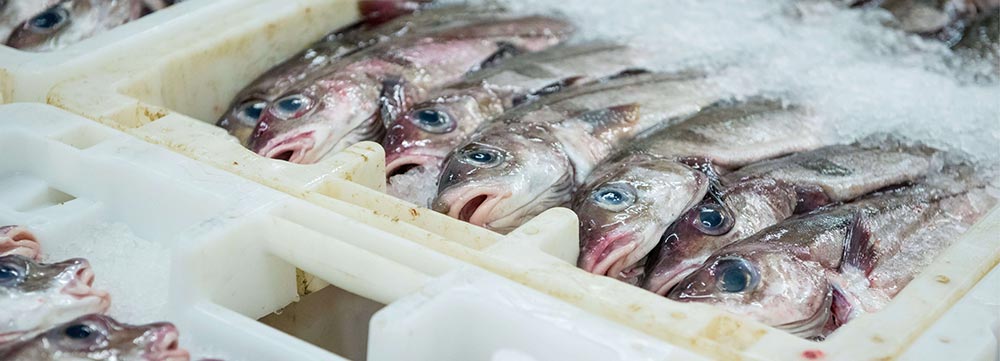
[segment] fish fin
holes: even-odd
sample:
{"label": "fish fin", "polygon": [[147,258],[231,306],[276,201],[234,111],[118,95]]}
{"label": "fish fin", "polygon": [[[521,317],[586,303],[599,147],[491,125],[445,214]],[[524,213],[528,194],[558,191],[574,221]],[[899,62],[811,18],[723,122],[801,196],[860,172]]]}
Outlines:
{"label": "fish fin", "polygon": [[596,134],[611,132],[615,132],[620,128],[624,126],[629,127],[639,122],[640,118],[640,105],[636,103],[619,105],[606,108],[588,111],[579,114],[576,118],[593,126]]}
{"label": "fish fin", "polygon": [[722,195],[724,190],[721,180],[721,168],[713,163],[710,158],[693,156],[679,158],[678,161],[683,164],[704,174],[708,181],[709,188],[706,197],[714,200],[719,204],[724,204]]}
{"label": "fish fin", "polygon": [[486,68],[492,67],[509,58],[520,55],[524,53],[522,49],[511,43],[502,41],[497,43],[497,50],[485,60],[479,64],[476,70]]}
{"label": "fish fin", "polygon": [[379,97],[379,115],[381,123],[387,126],[397,118],[403,110],[407,108],[410,101],[407,95],[407,88],[403,78],[393,77],[383,80],[381,93]]}
{"label": "fish fin", "polygon": [[831,310],[832,312],[832,317],[835,327],[841,326],[854,317],[856,307],[848,298],[844,292],[838,287],[834,286],[832,294],[833,297]]}
{"label": "fish fin", "polygon": [[533,101],[541,97],[555,93],[572,86],[575,86],[586,81],[588,78],[584,76],[575,76],[560,80],[542,87],[529,93],[520,95],[516,97],[512,100],[512,106],[518,106]]}
{"label": "fish fin", "polygon": [[797,202],[796,207],[793,212],[795,214],[807,213],[829,204],[833,202],[833,201],[821,187],[813,185],[807,186],[794,186],[797,197]]}
{"label": "fish fin", "polygon": [[856,213],[848,232],[848,237],[841,266],[841,270],[846,266],[852,266],[860,270],[867,276],[870,274],[876,263],[878,258],[875,247],[875,242],[869,229],[868,223],[860,213]]}
{"label": "fish fin", "polygon": [[832,285],[830,290],[824,299],[824,303],[818,308],[814,314],[804,319],[776,326],[778,328],[801,337],[808,338],[823,337],[827,325],[833,314],[832,309],[833,309],[834,293]]}

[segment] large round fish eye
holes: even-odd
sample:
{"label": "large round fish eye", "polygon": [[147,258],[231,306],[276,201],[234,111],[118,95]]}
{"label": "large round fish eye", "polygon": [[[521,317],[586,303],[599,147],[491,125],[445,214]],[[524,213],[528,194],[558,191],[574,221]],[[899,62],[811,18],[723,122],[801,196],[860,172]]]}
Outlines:
{"label": "large round fish eye", "polygon": [[494,167],[503,162],[504,156],[502,153],[495,149],[479,146],[471,146],[462,150],[459,155],[459,160],[465,163],[481,168],[489,168]]}
{"label": "large round fish eye", "polygon": [[234,110],[236,118],[242,123],[249,126],[256,126],[264,110],[268,104],[266,101],[256,99],[247,101],[241,104]]}
{"label": "large round fish eye", "polygon": [[28,20],[27,25],[30,30],[36,33],[41,33],[46,34],[56,31],[62,27],[68,22],[70,14],[66,9],[57,6],[49,9],[35,16]]}
{"label": "large round fish eye", "polygon": [[725,234],[731,230],[733,223],[731,217],[722,205],[714,204],[707,204],[698,207],[693,210],[696,214],[693,221],[696,228],[704,234],[716,236]]}
{"label": "large round fish eye", "polygon": [[69,326],[65,328],[63,332],[65,336],[71,339],[80,340],[86,339],[93,335],[96,331],[90,326],[85,324],[75,324]]}
{"label": "large round fish eye", "polygon": [[282,98],[276,101],[271,108],[271,112],[276,116],[283,119],[296,118],[302,116],[308,110],[312,103],[311,99],[300,94],[294,94]]}
{"label": "large round fish eye", "polygon": [[25,270],[20,266],[6,259],[0,261],[0,285],[5,286],[11,286],[16,285],[23,281],[25,274]]}
{"label": "large round fish eye", "polygon": [[716,262],[714,266],[714,272],[716,279],[716,286],[720,291],[730,293],[738,293],[753,289],[759,281],[759,276],[755,268],[744,259],[735,257],[730,258],[723,258]]}
{"label": "large round fish eye", "polygon": [[636,198],[635,189],[626,184],[618,183],[611,183],[603,186],[595,190],[592,194],[592,199],[599,207],[612,211],[621,211],[634,204]]}
{"label": "large round fish eye", "polygon": [[455,129],[455,124],[449,114],[443,111],[431,108],[422,109],[416,110],[410,113],[410,120],[421,129],[430,133],[441,134],[450,132]]}

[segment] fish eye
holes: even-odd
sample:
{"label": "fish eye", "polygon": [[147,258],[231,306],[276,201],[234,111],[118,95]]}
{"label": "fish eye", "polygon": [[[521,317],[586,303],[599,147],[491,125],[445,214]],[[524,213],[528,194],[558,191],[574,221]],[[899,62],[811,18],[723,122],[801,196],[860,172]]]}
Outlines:
{"label": "fish eye", "polygon": [[716,236],[725,234],[731,230],[733,223],[729,214],[721,205],[715,204],[707,204],[699,207],[694,210],[697,213],[693,222],[696,228],[700,231],[705,234]]}
{"label": "fish eye", "polygon": [[454,123],[450,115],[446,112],[431,108],[414,110],[410,115],[411,121],[421,129],[430,133],[441,134],[450,132],[455,129]]}
{"label": "fish eye", "polygon": [[239,105],[235,111],[237,119],[242,123],[249,126],[256,126],[264,110],[267,106],[267,102],[262,100],[250,100]]}
{"label": "fish eye", "polygon": [[287,96],[276,101],[271,109],[273,114],[278,117],[283,119],[296,118],[302,116],[309,108],[312,102],[309,98],[300,94],[296,94]]}
{"label": "fish eye", "polygon": [[739,293],[755,288],[759,280],[759,276],[755,268],[744,259],[732,257],[734,258],[722,258],[714,266],[716,281],[716,286],[720,291],[728,293]]}
{"label": "fish eye", "polygon": [[63,334],[67,337],[71,339],[78,340],[83,340],[88,338],[92,336],[96,331],[91,326],[84,324],[75,324],[71,325],[64,329]]}
{"label": "fish eye", "polygon": [[481,147],[476,146],[464,149],[461,153],[459,159],[463,162],[481,168],[490,168],[499,165],[504,159],[504,155],[497,150],[489,148]]}
{"label": "fish eye", "polygon": [[602,186],[592,193],[592,198],[595,203],[602,208],[612,211],[621,211],[634,204],[636,198],[635,191],[632,187],[625,184],[616,183]]}
{"label": "fish eye", "polygon": [[19,283],[23,280],[25,272],[23,268],[16,265],[10,262],[4,262],[0,264],[0,285],[7,286],[11,286],[15,285]]}
{"label": "fish eye", "polygon": [[28,28],[37,33],[50,33],[56,31],[66,24],[69,19],[69,12],[65,9],[61,7],[53,7],[35,16],[28,20]]}

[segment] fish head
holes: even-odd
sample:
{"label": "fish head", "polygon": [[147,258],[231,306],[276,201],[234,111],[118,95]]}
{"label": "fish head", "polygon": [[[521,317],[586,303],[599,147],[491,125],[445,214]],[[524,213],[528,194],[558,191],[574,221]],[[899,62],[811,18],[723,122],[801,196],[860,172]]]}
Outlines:
{"label": "fish head", "polygon": [[138,0],[63,0],[28,19],[18,26],[7,39],[7,45],[19,49],[40,52],[57,50],[93,36],[99,33],[138,18],[142,15],[142,2]]}
{"label": "fish head", "polygon": [[378,120],[376,111],[380,88],[364,74],[348,74],[312,81],[306,81],[294,87],[270,103],[265,105],[249,143],[249,148],[256,153],[269,158],[283,160],[295,163],[314,163],[322,159],[329,153],[339,151],[355,143],[376,138],[385,130]]}
{"label": "fish head", "polygon": [[37,240],[33,234],[23,227],[14,225],[0,227],[0,256],[12,255],[13,254],[19,255],[36,260],[40,257],[40,246]]}
{"label": "fish head", "polygon": [[670,159],[638,156],[631,159],[616,162],[616,167],[597,171],[595,180],[577,192],[573,207],[580,219],[581,250],[577,265],[588,272],[624,279],[635,278],[633,274],[643,272],[642,260],[653,250],[671,221],[704,196],[708,188],[707,177],[702,173]]}
{"label": "fish head", "polygon": [[190,359],[189,352],[178,347],[179,333],[175,326],[169,323],[155,323],[143,325],[130,325],[121,323],[105,315],[91,314],[82,316],[53,328],[30,339],[11,346],[7,355],[14,359],[79,360],[138,360],[161,361],[186,361]]}
{"label": "fish head", "polygon": [[438,194],[432,204],[434,210],[467,222],[501,232],[510,231],[534,216],[550,208],[569,202],[574,184],[574,170],[567,156],[553,137],[543,127],[527,124],[510,127],[495,127],[477,135],[471,141],[455,150],[446,161],[439,182]]}
{"label": "fish head", "polygon": [[735,247],[729,247],[716,253],[668,292],[668,297],[681,302],[695,302],[712,304],[732,313],[747,315],[766,324],[798,333],[807,334],[822,329],[831,314],[832,296],[831,287],[825,276],[825,269],[819,263],[808,260],[808,254],[798,254],[787,248],[766,242],[755,242],[745,243],[741,242]]}
{"label": "fish head", "polygon": [[92,288],[94,277],[93,269],[85,259],[72,259],[55,263],[38,263],[29,258],[17,255],[0,256],[0,307],[11,312],[17,318],[8,325],[13,328],[6,331],[14,332],[35,329],[71,319],[79,315],[106,311],[111,303],[108,293]]}

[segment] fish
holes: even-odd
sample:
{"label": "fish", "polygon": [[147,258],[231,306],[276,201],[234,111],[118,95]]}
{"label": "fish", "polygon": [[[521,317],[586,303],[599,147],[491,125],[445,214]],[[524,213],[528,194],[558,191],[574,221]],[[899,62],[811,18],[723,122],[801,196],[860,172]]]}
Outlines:
{"label": "fish", "polygon": [[411,106],[411,110],[402,112],[388,127],[383,146],[386,151],[387,176],[401,174],[413,168],[438,169],[448,153],[468,137],[480,124],[501,114],[512,107],[570,86],[583,84],[641,67],[642,54],[626,46],[602,42],[595,42],[578,45],[559,46],[536,53],[515,57],[500,64],[467,75],[460,83],[430,94],[425,101]]}
{"label": "fish", "polygon": [[[421,34],[472,21],[498,18],[495,11],[478,7],[455,5],[445,7],[424,9],[407,14],[398,14],[408,7],[392,7],[392,13],[398,15],[390,20],[372,22],[368,19],[329,34],[306,49],[277,65],[255,79],[235,96],[228,109],[215,124],[225,129],[243,145],[247,147],[265,108],[299,81],[307,78],[310,74],[326,71],[332,63],[351,53],[405,35]],[[369,15],[379,19],[386,16],[384,7],[389,5],[377,1],[372,4],[361,2],[358,7],[367,8]]]}
{"label": "fish", "polygon": [[926,38],[939,40],[949,47],[954,46],[960,42],[969,27],[1000,10],[1000,0],[863,0],[849,2],[850,7],[880,7],[892,14],[895,21],[894,26],[905,32],[919,35]]}
{"label": "fish", "polygon": [[186,361],[190,359],[189,351],[179,347],[179,332],[173,324],[164,322],[136,325],[124,324],[108,316],[97,314],[88,314],[68,321],[35,336],[7,344],[0,344],[0,359],[13,361],[42,360],[137,360],[160,361]]}
{"label": "fish", "polygon": [[58,50],[139,18],[143,15],[144,3],[140,0],[62,0],[20,24],[11,34],[6,42],[8,46],[27,51],[40,52],[48,52]]}
{"label": "fish", "polygon": [[25,227],[14,225],[0,227],[0,256],[15,255],[19,255],[36,261],[40,260],[41,255],[40,250],[40,245],[36,237]]}
{"label": "fish", "polygon": [[264,109],[248,145],[251,150],[264,157],[298,163],[314,163],[353,144],[363,141],[381,141],[387,123],[396,117],[396,113],[411,103],[420,100],[427,92],[457,81],[466,73],[494,63],[514,54],[539,51],[558,44],[567,39],[574,29],[568,22],[542,15],[474,21],[421,34],[400,37],[363,49],[337,60],[327,71],[313,74],[297,82]]}
{"label": "fish", "polygon": [[722,190],[693,207],[671,225],[664,234],[658,249],[648,261],[643,287],[662,295],[699,266],[715,251],[797,214],[806,213],[832,203],[848,201],[886,187],[917,181],[930,172],[933,152],[916,147],[886,146],[836,145],[753,164],[721,177]]}
{"label": "fish", "polygon": [[[841,325],[860,315],[880,310],[906,282],[920,272],[922,267],[894,267],[893,263],[904,253],[917,252],[929,262],[988,208],[975,208],[973,199],[987,197],[979,186],[957,190],[944,189],[924,183],[880,192],[851,203],[826,208],[773,225],[717,251],[668,293],[667,297],[676,301],[712,304],[732,313],[744,315],[804,338],[821,339]],[[883,288],[887,281],[896,282],[895,289]],[[957,222],[950,226],[942,226],[942,222]],[[991,198],[989,207],[997,202]]]}
{"label": "fish", "polygon": [[94,274],[88,262],[83,259],[72,259],[55,263],[40,263],[20,255],[8,255],[0,257],[0,343],[19,337],[34,330],[43,329],[67,321],[85,314],[105,312],[110,305],[110,297],[107,292],[93,288]]}
{"label": "fish", "polygon": [[644,262],[670,224],[706,195],[713,181],[713,174],[749,163],[799,151],[813,149],[829,143],[830,138],[818,136],[830,132],[824,120],[804,106],[784,106],[778,99],[752,98],[747,100],[722,102],[674,125],[650,130],[626,149],[601,165],[575,194],[572,208],[580,218],[580,251],[577,266],[589,272],[612,277],[631,284],[638,284],[644,273]]}
{"label": "fish", "polygon": [[61,0],[0,0],[0,40],[6,41],[12,32],[24,22],[59,2]]}
{"label": "fish", "polygon": [[432,208],[449,216],[505,234],[548,208],[568,205],[574,191],[586,178],[595,166],[625,142],[644,130],[688,116],[727,96],[711,78],[693,71],[675,73],[630,74],[565,90],[515,108],[487,123],[451,153],[445,162]]}

